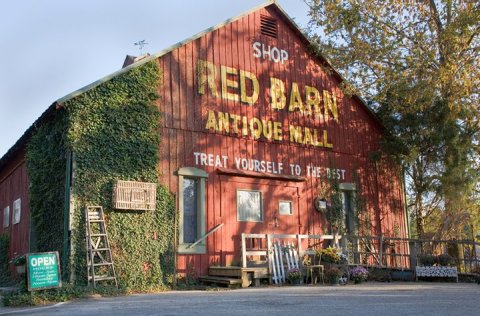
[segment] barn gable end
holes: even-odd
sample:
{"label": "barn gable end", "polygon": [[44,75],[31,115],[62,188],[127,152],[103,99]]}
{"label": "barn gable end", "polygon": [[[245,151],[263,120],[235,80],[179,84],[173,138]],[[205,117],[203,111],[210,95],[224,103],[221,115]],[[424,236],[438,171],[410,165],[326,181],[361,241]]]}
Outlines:
{"label": "barn gable end", "polygon": [[[125,261],[119,260],[126,284],[134,284],[136,278],[167,280],[166,263],[175,268],[178,275],[188,277],[206,274],[210,265],[233,265],[241,262],[241,234],[304,234],[357,233],[406,237],[403,188],[398,166],[384,159],[373,161],[369,157],[378,151],[384,128],[377,118],[359,97],[345,95],[340,87],[343,80],[324,58],[311,53],[308,40],[279,6],[271,1],[151,56],[143,58],[124,68],[54,102],[8,153],[0,161],[0,208],[11,203],[12,182],[20,183],[18,191],[24,197],[28,191],[25,151],[40,126],[45,126],[60,109],[67,117],[65,155],[67,168],[56,175],[70,182],[58,212],[73,212],[70,218],[63,216],[64,223],[56,223],[68,230],[72,226],[69,219],[80,223],[82,208],[89,203],[101,203],[113,227],[112,246],[119,255],[133,243],[130,235],[125,237],[120,223],[128,223],[130,217],[140,235],[130,234],[149,245],[140,251],[134,269]],[[165,188],[154,212],[138,214],[113,209],[110,203],[111,187],[116,180],[145,181],[152,182],[156,180]],[[80,234],[65,235],[62,261],[77,262],[76,271],[68,271],[82,278],[78,263],[83,240]],[[336,223],[314,207],[319,198],[342,209],[341,217]],[[95,115],[92,126],[81,124],[83,116],[88,117]],[[144,118],[148,124],[142,125],[140,114],[150,113],[155,122]],[[95,171],[99,178],[91,183],[97,191],[89,190],[87,175],[94,179]],[[14,238],[25,238],[30,229],[26,227]],[[91,147],[103,154],[93,160]],[[141,121],[129,120],[127,109]],[[153,102],[150,98],[156,89],[159,98]],[[105,140],[104,131],[110,132],[111,142]],[[136,91],[138,87],[145,88],[146,94]],[[146,253],[147,248],[163,253]],[[28,252],[28,240],[26,244],[21,251]],[[179,213],[173,218],[173,208]],[[150,262],[159,256],[160,262]],[[126,170],[122,163],[130,164]]]}

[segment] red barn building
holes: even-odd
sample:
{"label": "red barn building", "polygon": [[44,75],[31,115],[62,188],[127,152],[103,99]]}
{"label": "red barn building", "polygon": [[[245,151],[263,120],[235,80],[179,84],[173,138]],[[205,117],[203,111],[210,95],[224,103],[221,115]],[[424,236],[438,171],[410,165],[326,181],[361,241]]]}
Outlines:
{"label": "red barn building", "polygon": [[[336,186],[342,199],[345,215],[343,233],[358,233],[356,203],[360,195],[369,216],[368,234],[402,237],[407,236],[404,194],[400,167],[384,159],[371,161],[371,155],[379,151],[379,144],[385,131],[378,119],[359,97],[346,95],[341,88],[343,79],[322,56],[313,53],[308,39],[276,3],[271,2],[225,22],[157,54],[149,56],[102,80],[107,80],[151,60],[156,60],[163,77],[158,88],[162,144],[160,164],[161,182],[175,195],[179,216],[177,270],[184,273],[190,265],[200,274],[205,274],[211,264],[229,265],[241,259],[241,233],[276,234],[304,234],[317,235],[331,233],[325,213],[315,210],[315,200],[326,199],[329,203],[332,185]],[[28,177],[25,166],[24,149],[34,128],[33,126],[0,161],[0,206],[3,210],[2,229],[11,235],[11,254],[29,251],[29,224]],[[37,123],[41,124],[56,107],[52,105]],[[65,101],[83,93],[83,89],[61,99]],[[200,242],[195,243],[218,225],[219,229]],[[85,89],[91,89],[95,83]]]}

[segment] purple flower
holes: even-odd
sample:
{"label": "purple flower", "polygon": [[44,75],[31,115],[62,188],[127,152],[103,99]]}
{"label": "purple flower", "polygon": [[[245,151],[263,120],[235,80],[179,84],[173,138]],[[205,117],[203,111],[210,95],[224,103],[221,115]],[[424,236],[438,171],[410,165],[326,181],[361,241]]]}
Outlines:
{"label": "purple flower", "polygon": [[366,281],[368,277],[368,270],[361,266],[358,266],[356,267],[350,271],[351,278],[355,281],[359,282]]}

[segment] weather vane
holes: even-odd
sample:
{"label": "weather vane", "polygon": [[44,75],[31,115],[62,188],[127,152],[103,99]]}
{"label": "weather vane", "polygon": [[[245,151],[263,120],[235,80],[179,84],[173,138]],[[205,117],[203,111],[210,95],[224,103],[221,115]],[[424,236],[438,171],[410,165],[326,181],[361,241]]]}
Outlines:
{"label": "weather vane", "polygon": [[139,46],[140,54],[141,55],[143,55],[143,48],[146,44],[147,45],[149,44],[144,40],[139,41],[134,43],[135,46]]}

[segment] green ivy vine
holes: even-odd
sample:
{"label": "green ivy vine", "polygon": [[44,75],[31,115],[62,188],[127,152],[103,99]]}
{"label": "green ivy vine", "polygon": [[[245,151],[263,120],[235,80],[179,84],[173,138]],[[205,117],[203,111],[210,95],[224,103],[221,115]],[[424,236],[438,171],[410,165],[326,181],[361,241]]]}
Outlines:
{"label": "green ivy vine", "polygon": [[43,252],[46,251],[59,251],[62,258],[63,246],[63,233],[65,193],[66,152],[65,148],[66,140],[67,118],[64,110],[58,110],[50,120],[41,125],[32,137],[27,146],[26,159],[29,178],[31,184],[29,188],[29,199],[32,227],[31,250]]}
{"label": "green ivy vine", "polygon": [[[32,166],[45,155],[47,160],[55,160],[53,156],[58,156],[58,166],[52,167],[50,176],[61,174],[55,179],[48,179],[47,172],[38,171],[42,176],[32,181],[32,188],[38,186],[41,178],[44,182],[42,195],[52,196],[58,194],[58,199],[49,198],[56,215],[48,215],[52,220],[49,225],[58,225],[57,243],[62,240],[64,185],[65,171],[65,159],[67,150],[73,154],[73,187],[72,196],[74,208],[71,236],[73,246],[71,250],[69,267],[70,277],[78,284],[86,284],[86,270],[84,208],[90,205],[101,205],[104,209],[117,277],[121,286],[134,290],[143,290],[162,287],[173,281],[174,261],[174,249],[173,245],[175,204],[173,199],[166,188],[158,186],[157,193],[157,207],[155,211],[121,211],[112,209],[112,188],[116,180],[132,180],[158,183],[159,175],[158,169],[161,144],[160,125],[160,113],[156,104],[158,99],[157,90],[160,83],[161,73],[155,61],[151,61],[113,78],[67,101],[64,105],[64,114],[57,119],[60,139],[55,145],[47,142],[40,129],[36,136],[38,141],[29,146]],[[45,218],[52,209],[37,203],[37,212]],[[58,153],[52,155],[47,147],[42,153],[40,147],[47,145],[55,150],[58,145]],[[37,223],[39,233],[47,228]],[[58,135],[46,129],[45,134]],[[51,237],[45,237],[46,244],[50,243]],[[55,244],[55,250],[60,250],[59,244]]]}
{"label": "green ivy vine", "polygon": [[326,214],[326,219],[330,224],[331,234],[336,233],[343,234],[345,227],[345,222],[344,224],[345,218],[344,209],[342,201],[342,193],[340,189],[339,181],[333,176],[330,180],[330,206]]}

